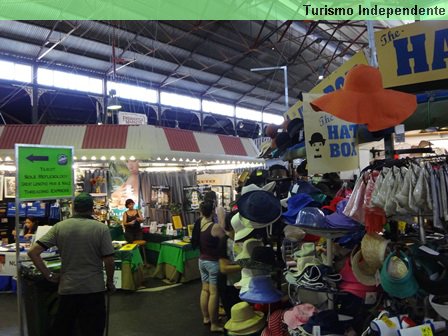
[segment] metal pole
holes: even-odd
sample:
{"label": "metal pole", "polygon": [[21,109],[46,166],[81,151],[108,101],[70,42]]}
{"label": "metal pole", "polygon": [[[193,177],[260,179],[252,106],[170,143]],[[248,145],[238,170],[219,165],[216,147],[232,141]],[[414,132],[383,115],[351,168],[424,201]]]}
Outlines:
{"label": "metal pole", "polygon": [[[370,51],[369,64],[374,67],[378,67],[377,53],[376,48],[375,42],[374,33],[373,21],[367,20],[366,25],[368,34],[369,50]],[[388,134],[384,138],[385,159],[393,159],[394,155],[394,143],[393,139],[392,134]]]}
{"label": "metal pole", "polygon": [[284,72],[284,81],[285,99],[285,103],[286,113],[289,109],[289,101],[288,86],[287,67],[286,65],[282,67],[282,68]]}
{"label": "metal pole", "polygon": [[287,65],[283,65],[285,66],[266,67],[258,68],[252,68],[249,70],[253,72],[262,71],[268,71],[279,70],[283,70],[284,74],[284,88],[285,104],[286,112],[289,108],[289,99],[288,88],[287,69]]}

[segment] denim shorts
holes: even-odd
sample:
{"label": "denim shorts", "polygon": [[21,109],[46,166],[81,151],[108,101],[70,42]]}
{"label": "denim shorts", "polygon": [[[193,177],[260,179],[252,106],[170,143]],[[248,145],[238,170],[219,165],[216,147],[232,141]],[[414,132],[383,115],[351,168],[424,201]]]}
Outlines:
{"label": "denim shorts", "polygon": [[204,260],[199,259],[199,268],[201,276],[201,279],[203,283],[208,283],[212,285],[217,285],[218,281],[219,266],[219,262],[218,261],[214,261]]}

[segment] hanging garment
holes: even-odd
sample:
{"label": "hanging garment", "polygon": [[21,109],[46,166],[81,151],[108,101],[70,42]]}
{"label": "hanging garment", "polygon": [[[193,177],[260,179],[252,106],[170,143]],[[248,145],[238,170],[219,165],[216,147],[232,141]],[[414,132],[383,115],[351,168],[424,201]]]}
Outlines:
{"label": "hanging garment", "polygon": [[441,199],[440,197],[441,203],[442,214],[441,218],[445,221],[448,221],[448,213],[447,194],[447,190],[444,167],[440,165],[439,173],[440,189]]}
{"label": "hanging garment", "polygon": [[383,178],[382,180],[378,179],[375,188],[374,192],[372,196],[372,204],[377,207],[384,208],[386,202],[386,198],[391,185],[392,185],[393,175],[393,170],[394,169],[385,167],[382,172]]}
{"label": "hanging garment", "polygon": [[435,228],[443,229],[443,226],[440,220],[439,213],[440,213],[439,208],[439,202],[437,188],[438,187],[437,180],[436,172],[430,167],[429,166],[430,171],[431,191],[432,198],[433,202],[433,224]]}
{"label": "hanging garment", "polygon": [[410,184],[408,192],[408,209],[411,213],[418,214],[419,212],[419,207],[416,203],[413,193],[416,187],[418,177],[421,170],[420,166],[413,164],[409,169],[411,173],[410,176]]}

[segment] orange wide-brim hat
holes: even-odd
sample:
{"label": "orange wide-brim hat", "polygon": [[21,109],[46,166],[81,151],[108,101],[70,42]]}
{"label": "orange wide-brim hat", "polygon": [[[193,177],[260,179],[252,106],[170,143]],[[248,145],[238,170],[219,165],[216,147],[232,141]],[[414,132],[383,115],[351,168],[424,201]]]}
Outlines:
{"label": "orange wide-brim hat", "polygon": [[367,124],[368,131],[378,131],[392,127],[401,123],[414,113],[417,107],[417,100],[415,95],[405,93],[393,90],[384,89],[382,83],[382,78],[379,69],[366,65],[361,65],[354,66],[347,74],[343,88],[320,97],[311,102],[312,108],[316,111],[322,111],[327,112],[343,120],[359,124]]}

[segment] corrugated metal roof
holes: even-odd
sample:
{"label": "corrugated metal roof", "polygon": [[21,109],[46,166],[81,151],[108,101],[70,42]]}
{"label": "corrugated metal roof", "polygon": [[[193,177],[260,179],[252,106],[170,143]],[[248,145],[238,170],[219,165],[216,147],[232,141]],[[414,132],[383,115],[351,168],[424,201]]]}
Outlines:
{"label": "corrugated metal roof", "polygon": [[128,128],[128,125],[87,125],[85,134],[82,146],[83,149],[90,149],[111,148],[122,149],[126,148],[126,144]]}
{"label": "corrugated metal roof", "polygon": [[212,153],[221,155],[225,155],[225,153],[221,142],[217,136],[213,134],[207,133],[194,132],[201,153]]}
{"label": "corrugated metal roof", "polygon": [[42,136],[44,131],[45,125],[6,125],[0,137],[0,149],[14,149],[15,144],[40,144]]}
{"label": "corrugated metal roof", "polygon": [[169,144],[171,150],[175,151],[196,152],[200,152],[199,147],[197,143],[193,132],[187,130],[175,129],[163,128],[165,134]]}
{"label": "corrugated metal roof", "polygon": [[221,142],[224,149],[226,155],[230,155],[247,156],[247,153],[239,137],[234,137],[222,135],[218,136]]}
{"label": "corrugated metal roof", "polygon": [[83,141],[86,130],[86,126],[82,125],[76,126],[78,125],[47,125],[44,132],[41,140],[41,144],[44,145],[72,146],[76,149],[81,149]]}

